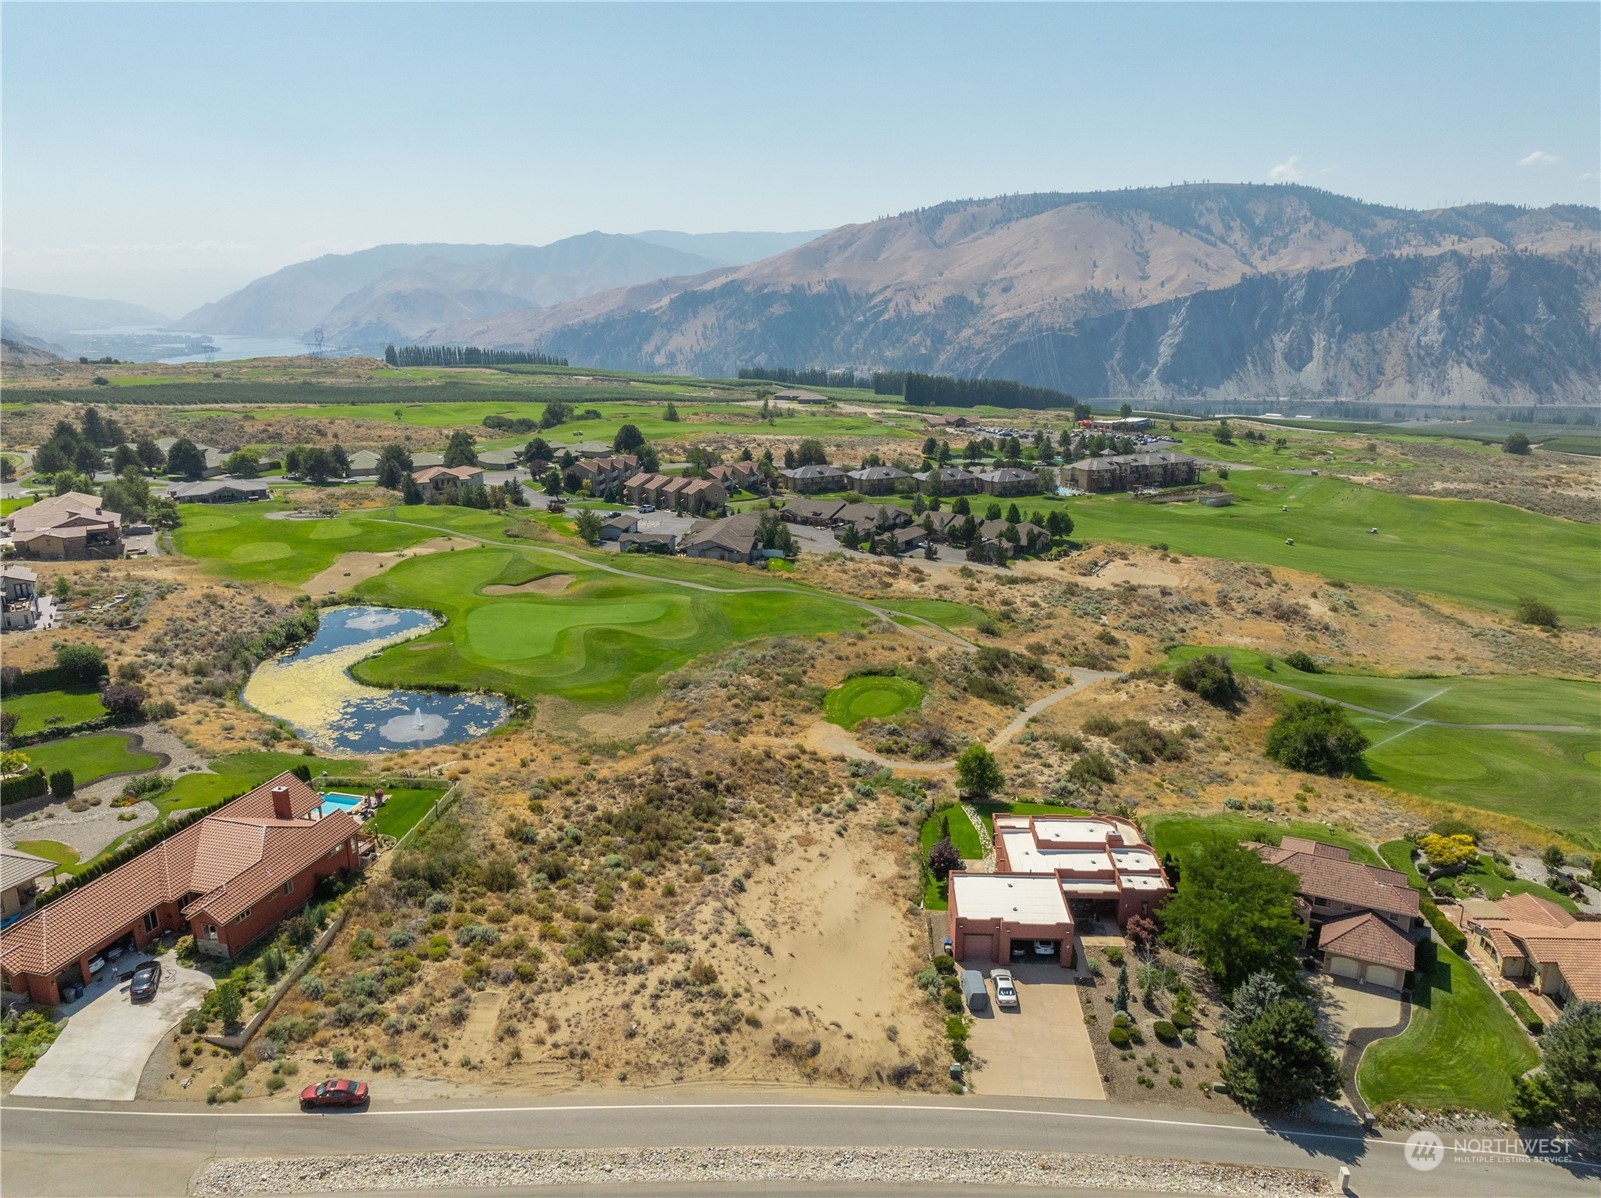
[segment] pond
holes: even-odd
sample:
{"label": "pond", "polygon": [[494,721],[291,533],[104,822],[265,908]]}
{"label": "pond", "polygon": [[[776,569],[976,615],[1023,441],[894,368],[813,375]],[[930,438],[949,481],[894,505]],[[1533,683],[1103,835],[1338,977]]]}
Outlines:
{"label": "pond", "polygon": [[482,737],[506,720],[510,710],[506,700],[494,695],[431,692],[371,687],[357,682],[348,671],[352,665],[383,648],[438,627],[441,622],[425,611],[372,607],[342,607],[323,610],[317,635],[301,648],[259,665],[242,694],[245,701],[257,710],[288,723],[302,739],[323,751],[372,755]]}

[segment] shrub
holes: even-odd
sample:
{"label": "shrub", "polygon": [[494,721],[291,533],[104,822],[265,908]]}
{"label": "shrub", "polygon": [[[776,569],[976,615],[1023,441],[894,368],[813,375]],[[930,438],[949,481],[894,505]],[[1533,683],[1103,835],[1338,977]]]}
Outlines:
{"label": "shrub", "polygon": [[1320,700],[1294,702],[1271,726],[1266,741],[1266,756],[1289,768],[1303,772],[1337,777],[1354,772],[1360,767],[1363,753],[1370,743],[1367,737],[1352,724],[1345,710],[1333,702]]}
{"label": "shrub", "polygon": [[66,798],[72,795],[75,789],[74,775],[70,769],[63,769],[50,773],[49,778],[49,786],[52,797],[59,799]]}
{"label": "shrub", "polygon": [[1554,629],[1559,626],[1559,619],[1555,610],[1548,602],[1532,597],[1520,597],[1517,601],[1515,615],[1519,622],[1533,626]]}
{"label": "shrub", "polygon": [[1296,650],[1284,656],[1283,660],[1285,664],[1300,672],[1314,674],[1321,673],[1322,669],[1312,657],[1304,651]]}
{"label": "shrub", "polygon": [[1166,1020],[1158,1020],[1153,1025],[1153,1032],[1159,1040],[1168,1041],[1176,1041],[1179,1037],[1177,1028],[1173,1022]]}
{"label": "shrub", "polygon": [[1513,1012],[1531,1034],[1538,1036],[1544,1033],[1544,1023],[1520,992],[1514,990],[1502,991],[1503,997]]}
{"label": "shrub", "polygon": [[70,681],[82,684],[91,684],[107,673],[103,652],[95,645],[69,643],[58,646],[55,651],[56,667]]}
{"label": "shrub", "polygon": [[1126,1027],[1114,1025],[1108,1031],[1108,1040],[1115,1047],[1122,1049],[1128,1048],[1132,1042],[1130,1030]]}
{"label": "shrub", "polygon": [[1226,655],[1206,654],[1181,663],[1174,671],[1174,679],[1181,688],[1191,692],[1214,706],[1229,707],[1238,703],[1243,694]]}
{"label": "shrub", "polygon": [[1423,896],[1420,900],[1420,910],[1448,949],[1460,955],[1466,953],[1467,941],[1463,932],[1447,919],[1432,899]]}

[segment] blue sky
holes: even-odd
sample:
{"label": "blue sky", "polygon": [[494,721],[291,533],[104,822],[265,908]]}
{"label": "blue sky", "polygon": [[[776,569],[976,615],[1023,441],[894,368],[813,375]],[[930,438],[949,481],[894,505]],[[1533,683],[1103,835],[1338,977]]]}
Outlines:
{"label": "blue sky", "polygon": [[306,257],[389,241],[547,241],[588,230],[820,229],[954,198],[1031,190],[1078,190],[1176,182],[1294,179],[1377,202],[1420,208],[1483,200],[1534,205],[1597,202],[1601,113],[1601,6],[1590,4],[581,5],[7,4],[0,6],[0,205],[7,281],[147,300],[180,273],[198,302],[239,280]]}

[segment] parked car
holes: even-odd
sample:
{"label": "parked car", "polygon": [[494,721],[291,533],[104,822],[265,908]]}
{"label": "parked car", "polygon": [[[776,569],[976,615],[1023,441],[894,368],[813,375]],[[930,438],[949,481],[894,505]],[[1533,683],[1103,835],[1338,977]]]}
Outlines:
{"label": "parked car", "polygon": [[367,1084],[349,1079],[333,1079],[307,1087],[300,1093],[300,1106],[306,1110],[329,1108],[345,1108],[367,1105],[370,1096]]}
{"label": "parked car", "polygon": [[1034,953],[1039,956],[1056,956],[1057,948],[1056,942],[1036,940],[1033,943]]}
{"label": "parked car", "polygon": [[97,974],[104,969],[106,962],[105,957],[100,954],[93,955],[89,962],[89,970],[91,977]]}
{"label": "parked car", "polygon": [[644,514],[652,513],[657,509],[652,505],[640,505],[638,509],[639,513]]}
{"label": "parked car", "polygon": [[144,1001],[153,999],[158,989],[162,975],[162,967],[159,962],[147,960],[141,963],[133,972],[129,992],[130,1001]]}
{"label": "parked car", "polygon": [[1018,1005],[1018,998],[1012,975],[1008,969],[996,968],[991,971],[991,979],[994,985],[996,1002],[999,1006],[1008,1007],[1014,1007]]}
{"label": "parked car", "polygon": [[1030,955],[1030,947],[1027,942],[1019,940],[1011,942],[1011,947],[1010,954],[1012,959],[1016,960],[1025,958]]}

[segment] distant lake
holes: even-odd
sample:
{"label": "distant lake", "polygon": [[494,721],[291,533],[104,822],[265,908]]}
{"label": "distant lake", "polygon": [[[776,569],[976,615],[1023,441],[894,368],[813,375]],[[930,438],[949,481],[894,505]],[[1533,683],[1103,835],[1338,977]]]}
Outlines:
{"label": "distant lake", "polygon": [[[254,358],[301,356],[310,352],[306,343],[297,338],[270,338],[182,331],[148,326],[123,326],[111,328],[76,330],[57,339],[73,356],[111,356],[126,361],[178,364],[234,361]],[[326,345],[322,356],[345,357],[359,351]]]}
{"label": "distant lake", "polygon": [[[159,363],[174,364],[232,361],[263,357],[280,357],[301,356],[310,352],[306,344],[298,339],[252,337],[216,334],[207,334],[206,339],[217,348],[215,353],[189,354],[158,358]],[[334,357],[349,356],[357,351],[324,346],[323,356]]]}

